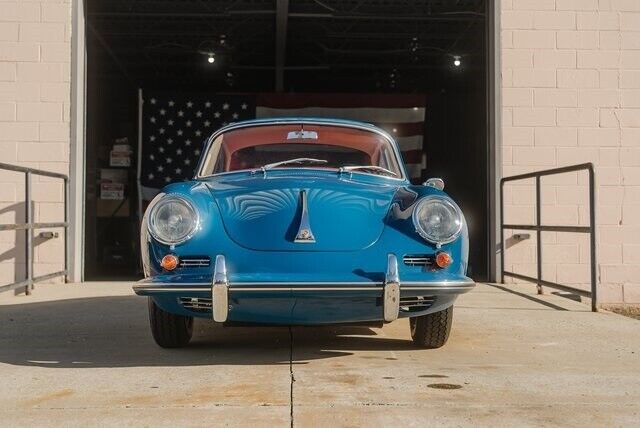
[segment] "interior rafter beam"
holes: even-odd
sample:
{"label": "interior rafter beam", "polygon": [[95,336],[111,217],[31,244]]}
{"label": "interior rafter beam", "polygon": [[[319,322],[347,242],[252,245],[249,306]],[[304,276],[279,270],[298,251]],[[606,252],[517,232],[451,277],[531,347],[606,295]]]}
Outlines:
{"label": "interior rafter beam", "polygon": [[286,51],[287,29],[289,9],[289,0],[277,0],[276,7],[276,16],[275,59],[275,88],[276,92],[283,92],[284,88],[284,75],[286,59]]}

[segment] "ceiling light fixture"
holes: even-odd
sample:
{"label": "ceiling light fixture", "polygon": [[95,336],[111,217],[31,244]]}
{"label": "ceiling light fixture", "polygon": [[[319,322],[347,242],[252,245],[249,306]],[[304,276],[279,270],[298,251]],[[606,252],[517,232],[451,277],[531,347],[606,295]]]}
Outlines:
{"label": "ceiling light fixture", "polygon": [[459,55],[455,55],[453,56],[454,60],[453,63],[455,67],[459,67],[461,64],[461,57]]}
{"label": "ceiling light fixture", "polygon": [[215,58],[213,53],[209,53],[208,55],[208,59],[207,60],[209,64],[213,64],[215,62]]}

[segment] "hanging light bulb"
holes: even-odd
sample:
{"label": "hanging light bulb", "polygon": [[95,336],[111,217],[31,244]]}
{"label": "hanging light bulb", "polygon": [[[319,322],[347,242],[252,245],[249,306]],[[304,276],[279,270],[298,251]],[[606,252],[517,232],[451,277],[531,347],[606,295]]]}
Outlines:
{"label": "hanging light bulb", "polygon": [[461,64],[461,57],[455,54],[453,63],[455,67],[459,67]]}
{"label": "hanging light bulb", "polygon": [[209,64],[213,64],[215,61],[215,59],[213,53],[209,53],[208,58],[207,60]]}

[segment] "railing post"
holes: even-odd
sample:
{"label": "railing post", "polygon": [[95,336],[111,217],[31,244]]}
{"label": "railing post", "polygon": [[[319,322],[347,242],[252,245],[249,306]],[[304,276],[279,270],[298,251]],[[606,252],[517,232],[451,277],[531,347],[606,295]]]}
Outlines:
{"label": "railing post", "polygon": [[500,282],[504,285],[505,260],[504,227],[504,181],[500,180],[500,209],[499,213],[500,217],[500,257],[501,271]]}
{"label": "railing post", "polygon": [[590,270],[591,288],[591,308],[594,313],[598,311],[597,281],[596,250],[596,223],[595,219],[596,215],[595,192],[595,180],[593,164],[590,164],[588,169],[589,179],[589,194],[590,216],[590,264],[591,272]]}
{"label": "railing post", "polygon": [[25,289],[25,294],[30,295],[33,288],[33,231],[32,227],[33,221],[33,215],[31,201],[32,194],[31,183],[31,172],[27,171],[25,174],[25,222],[27,226],[25,229],[25,263],[26,279],[27,283]]}
{"label": "railing post", "polygon": [[536,189],[536,222],[537,228],[536,233],[537,267],[537,294],[543,294],[542,283],[542,254],[541,235],[542,233],[540,229],[541,223],[541,180],[540,176],[536,176],[536,181],[535,185]]}
{"label": "railing post", "polygon": [[65,247],[64,262],[64,282],[67,283],[69,282],[70,270],[69,266],[70,254],[70,236],[69,215],[69,196],[70,184],[68,178],[64,178],[64,223],[68,224],[64,228],[64,243]]}

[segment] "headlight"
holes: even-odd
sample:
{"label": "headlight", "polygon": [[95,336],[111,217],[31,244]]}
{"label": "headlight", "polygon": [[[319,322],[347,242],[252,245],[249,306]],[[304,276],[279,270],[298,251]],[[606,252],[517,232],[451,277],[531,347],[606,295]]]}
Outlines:
{"label": "headlight", "polygon": [[170,195],[162,197],[152,208],[149,217],[149,231],[154,238],[160,242],[169,245],[175,245],[186,241],[193,235],[198,226],[199,219],[197,213],[191,204],[186,200],[177,196]]}
{"label": "headlight", "polygon": [[459,208],[452,202],[445,198],[437,196],[428,196],[418,201],[413,213],[413,222],[417,232],[426,240],[435,244],[444,244],[454,241],[459,235],[463,226],[463,217]]}

